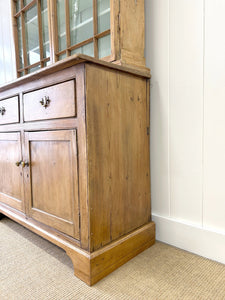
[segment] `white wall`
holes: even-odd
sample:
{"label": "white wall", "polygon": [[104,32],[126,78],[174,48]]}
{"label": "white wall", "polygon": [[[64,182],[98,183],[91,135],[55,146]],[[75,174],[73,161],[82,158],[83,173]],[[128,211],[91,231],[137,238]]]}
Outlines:
{"label": "white wall", "polygon": [[[225,0],[145,0],[146,6],[146,57],[147,65],[152,69],[151,90],[151,167],[152,189],[152,206],[153,218],[156,223],[157,239],[176,246],[225,263],[225,40],[224,36],[225,20]],[[10,14],[10,1],[0,1],[0,84],[11,80],[16,77],[15,62]]]}
{"label": "white wall", "polygon": [[11,11],[10,0],[4,1],[1,0],[0,3],[0,85],[13,80],[16,76],[16,69],[15,56],[13,38],[12,32],[11,13]]}
{"label": "white wall", "polygon": [[221,262],[225,263],[225,40],[224,36],[225,20],[225,0],[146,0],[146,61],[152,72],[151,87],[151,167],[152,189],[152,207],[153,219],[156,223],[157,239]]}

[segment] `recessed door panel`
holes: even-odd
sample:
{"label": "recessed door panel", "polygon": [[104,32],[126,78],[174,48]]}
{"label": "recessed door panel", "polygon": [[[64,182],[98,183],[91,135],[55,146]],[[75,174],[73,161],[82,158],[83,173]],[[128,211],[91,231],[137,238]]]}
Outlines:
{"label": "recessed door panel", "polygon": [[22,167],[20,162],[22,161],[21,152],[21,142],[20,133],[0,133],[0,179],[1,177],[0,184],[0,201],[12,207],[22,211],[24,210],[23,201],[23,180]]}
{"label": "recessed door panel", "polygon": [[27,195],[29,204],[29,215],[33,218],[62,232],[79,239],[79,210],[78,203],[77,180],[77,162],[76,139],[76,130],[62,130],[60,131],[55,131],[33,132],[25,133],[25,143],[29,160],[29,166],[27,166],[27,180],[29,192]]}

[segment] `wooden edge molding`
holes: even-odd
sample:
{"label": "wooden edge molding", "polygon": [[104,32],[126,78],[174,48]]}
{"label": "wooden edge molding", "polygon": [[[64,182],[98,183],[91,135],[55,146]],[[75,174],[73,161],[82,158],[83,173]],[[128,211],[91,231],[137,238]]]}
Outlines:
{"label": "wooden edge molding", "polygon": [[42,78],[42,76],[48,75],[53,73],[75,65],[78,64],[86,62],[93,63],[104,66],[109,68],[118,70],[124,72],[147,78],[150,78],[150,69],[141,67],[141,68],[129,66],[122,66],[115,63],[108,62],[91,57],[87,55],[81,54],[75,54],[62,60],[52,64],[35,72],[16,79],[13,81],[0,86],[0,92],[7,90],[7,89],[15,87],[25,83],[32,80],[36,80]]}
{"label": "wooden edge molding", "polygon": [[64,249],[72,261],[74,268],[74,274],[80,279],[90,286],[96,283],[101,279],[140,253],[148,248],[155,243],[155,223],[151,222],[147,224],[127,235],[94,252],[90,253],[82,249],[77,245],[73,244],[69,241],[62,237],[49,227],[41,224],[40,223],[29,218],[26,218],[24,214],[13,209],[3,204],[0,204],[0,220],[3,215],[7,216],[13,220],[56,245],[61,248]]}

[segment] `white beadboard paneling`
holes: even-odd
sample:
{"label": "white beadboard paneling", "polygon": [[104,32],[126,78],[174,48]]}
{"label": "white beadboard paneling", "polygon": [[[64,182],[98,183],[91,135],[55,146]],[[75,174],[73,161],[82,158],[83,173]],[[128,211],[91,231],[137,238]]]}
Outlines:
{"label": "white beadboard paneling", "polygon": [[205,5],[205,145],[204,147],[205,151],[204,159],[205,163],[204,170],[204,193],[205,195],[203,209],[203,214],[204,226],[210,228],[214,228],[219,230],[223,230],[225,235],[225,0],[206,0]]}
{"label": "white beadboard paneling", "polygon": [[169,4],[169,0],[151,0],[149,1],[145,1],[146,23],[146,56],[147,66],[151,68],[151,72],[152,76],[151,81],[150,104],[151,102],[150,113],[150,140],[151,162],[151,188],[152,210],[153,212],[168,216],[169,214],[169,188],[168,165],[168,120],[169,116],[168,111],[168,105],[169,95],[168,84],[169,80],[168,73],[169,67],[168,52],[169,30],[168,26],[169,18],[168,12]]}
{"label": "white beadboard paneling", "polygon": [[0,84],[3,84],[7,82],[11,81],[16,78],[16,66],[14,48],[13,37],[11,19],[11,6],[10,1],[0,1]]}
{"label": "white beadboard paneling", "polygon": [[188,221],[197,224],[201,224],[202,220],[202,142],[203,120],[203,0],[170,0],[170,47],[169,51],[170,59],[170,85],[169,83],[170,95],[170,164],[171,200],[171,217]]}
{"label": "white beadboard paneling", "polygon": [[199,226],[160,216],[156,215],[153,215],[153,220],[156,224],[156,239],[158,240],[194,253],[208,258],[219,262],[225,264],[225,236],[223,233],[205,229]]}

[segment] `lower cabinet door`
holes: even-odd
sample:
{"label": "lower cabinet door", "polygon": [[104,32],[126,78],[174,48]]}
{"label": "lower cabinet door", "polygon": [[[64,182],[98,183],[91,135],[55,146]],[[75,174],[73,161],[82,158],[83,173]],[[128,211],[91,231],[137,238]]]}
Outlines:
{"label": "lower cabinet door", "polygon": [[61,130],[57,131],[25,132],[25,150],[26,166],[24,170],[26,203],[28,204],[28,215],[34,219],[39,221],[79,240],[79,212],[78,189],[77,151],[76,130]]}
{"label": "lower cabinet door", "polygon": [[13,133],[8,132],[6,133],[0,133],[0,201],[20,211],[24,211],[23,190],[23,178],[21,162],[22,162],[21,149],[21,137],[19,132]]}

